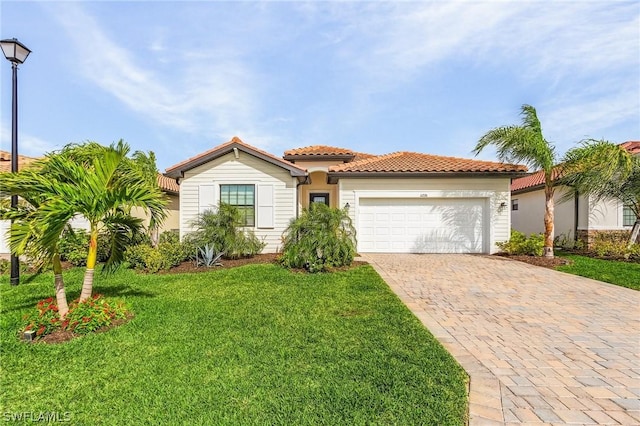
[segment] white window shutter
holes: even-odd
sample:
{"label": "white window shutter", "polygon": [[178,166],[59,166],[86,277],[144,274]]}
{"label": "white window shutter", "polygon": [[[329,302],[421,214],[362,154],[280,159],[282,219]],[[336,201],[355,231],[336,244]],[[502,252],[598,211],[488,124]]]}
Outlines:
{"label": "white window shutter", "polygon": [[216,185],[199,185],[199,194],[198,213],[202,214],[205,210],[215,210],[217,207],[217,202]]}
{"label": "white window shutter", "polygon": [[257,188],[257,228],[274,228],[274,190],[273,185],[258,185]]}

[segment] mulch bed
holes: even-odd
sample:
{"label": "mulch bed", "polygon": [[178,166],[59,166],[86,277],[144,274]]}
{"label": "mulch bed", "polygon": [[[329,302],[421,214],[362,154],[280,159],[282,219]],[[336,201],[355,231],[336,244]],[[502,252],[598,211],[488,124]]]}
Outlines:
{"label": "mulch bed", "polygon": [[[278,261],[280,254],[276,253],[271,253],[267,254],[259,254],[251,258],[229,259],[222,259],[220,262],[221,266],[208,267],[204,266],[196,266],[193,261],[186,261],[181,264],[166,271],[159,271],[158,274],[190,273],[199,272],[206,272],[221,269],[228,269],[251,264],[278,264]],[[363,261],[353,261],[350,266],[335,268],[330,269],[330,272],[343,271],[368,263]],[[307,271],[303,269],[293,269],[294,272],[301,272],[306,273]]]}
{"label": "mulch bed", "polygon": [[208,267],[204,266],[198,266],[192,261],[186,261],[175,267],[174,267],[167,271],[161,271],[157,273],[162,274],[186,273],[199,272],[206,272],[219,269],[228,269],[251,264],[273,264],[277,263],[277,258],[278,254],[259,254],[250,258],[228,259],[220,259],[221,266]]}
{"label": "mulch bed", "polygon": [[497,256],[512,260],[514,260],[545,268],[554,269],[559,266],[568,265],[572,263],[572,261],[568,259],[559,257],[548,258],[544,257],[520,255],[509,255],[505,253],[499,253],[494,256]]}
{"label": "mulch bed", "polygon": [[[40,343],[53,344],[62,343],[85,335],[81,334],[76,334],[70,331],[66,330],[57,330],[53,332],[33,341],[33,343]],[[101,327],[93,333],[102,333],[107,331],[111,329],[124,324],[130,321],[134,317],[133,313],[129,312],[125,318],[116,320],[112,322],[109,326]]]}

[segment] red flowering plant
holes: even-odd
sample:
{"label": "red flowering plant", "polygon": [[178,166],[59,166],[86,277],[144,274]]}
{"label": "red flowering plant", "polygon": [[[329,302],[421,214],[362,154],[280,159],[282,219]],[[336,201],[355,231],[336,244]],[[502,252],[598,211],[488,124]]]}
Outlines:
{"label": "red flowering plant", "polygon": [[24,317],[26,324],[23,331],[35,330],[38,339],[57,330],[70,331],[77,334],[86,334],[112,324],[114,320],[126,318],[128,311],[123,302],[106,299],[98,294],[82,303],[77,299],[69,305],[69,310],[65,318],[61,320],[53,298],[41,300],[36,306],[36,312],[29,314]]}
{"label": "red flowering plant", "polygon": [[76,300],[71,303],[69,307],[69,311],[62,323],[62,328],[78,334],[85,334],[95,331],[100,328],[111,325],[114,320],[126,318],[127,310],[122,301],[111,301],[105,298],[101,294],[96,294],[91,298],[83,302]]}
{"label": "red flowering plant", "polygon": [[52,297],[39,301],[36,306],[36,310],[35,314],[25,315],[24,319],[27,323],[24,329],[25,331],[36,330],[36,337],[41,337],[54,331],[55,329],[60,327],[60,317],[58,313],[58,308]]}

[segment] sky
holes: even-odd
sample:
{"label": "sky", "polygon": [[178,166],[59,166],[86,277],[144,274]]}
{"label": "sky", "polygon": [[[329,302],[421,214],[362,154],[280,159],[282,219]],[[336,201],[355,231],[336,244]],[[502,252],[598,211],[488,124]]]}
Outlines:
{"label": "sky", "polygon": [[[0,0],[0,38],[17,38],[33,51],[18,71],[19,113],[19,154],[35,156],[90,139],[106,145],[123,138],[133,150],[154,151],[160,171],[238,136],[247,143],[279,156],[288,149],[312,145],[330,145],[373,154],[407,151],[468,158],[479,138],[494,127],[519,123],[522,104],[536,107],[545,138],[554,145],[559,156],[586,138],[603,139],[618,143],[640,139],[640,2],[598,1],[420,1],[416,2],[354,1],[239,1],[155,1],[36,2]],[[11,151],[11,64],[0,64],[0,149]],[[486,149],[477,158],[496,161],[495,151]]]}

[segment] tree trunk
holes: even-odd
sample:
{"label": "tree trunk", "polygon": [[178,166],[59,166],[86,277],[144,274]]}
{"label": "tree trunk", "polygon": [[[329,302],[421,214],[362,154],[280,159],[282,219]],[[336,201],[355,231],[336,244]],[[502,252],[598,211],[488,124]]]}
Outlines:
{"label": "tree trunk", "polygon": [[54,278],[55,292],[58,310],[61,319],[65,319],[64,318],[68,312],[68,305],[62,273],[62,269],[59,252],[53,256],[53,264]]}
{"label": "tree trunk", "polygon": [[543,253],[544,257],[553,258],[554,254],[553,246],[554,240],[554,187],[548,184],[545,188],[545,205],[544,224],[545,228],[544,239],[544,246]]}
{"label": "tree trunk", "polygon": [[90,233],[89,250],[87,258],[87,264],[80,297],[80,302],[84,302],[90,298],[92,294],[93,281],[94,275],[94,269],[96,264],[97,254],[97,247],[98,233],[97,228],[92,225]]}
{"label": "tree trunk", "polygon": [[635,222],[632,228],[630,236],[628,243],[628,248],[629,248],[635,243],[639,243],[640,245],[640,217],[638,217]]}

